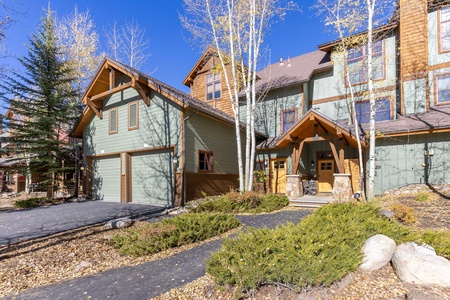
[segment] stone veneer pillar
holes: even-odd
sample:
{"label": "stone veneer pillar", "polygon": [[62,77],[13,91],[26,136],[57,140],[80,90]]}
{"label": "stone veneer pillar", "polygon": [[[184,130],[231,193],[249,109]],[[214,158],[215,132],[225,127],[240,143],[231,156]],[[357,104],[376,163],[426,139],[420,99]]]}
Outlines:
{"label": "stone veneer pillar", "polygon": [[332,202],[348,202],[352,200],[352,190],[350,178],[351,174],[335,173],[334,176],[334,182],[332,192]]}
{"label": "stone veneer pillar", "polygon": [[295,199],[300,197],[303,196],[303,189],[301,181],[301,175],[299,175],[293,174],[295,175],[286,175],[286,194],[289,199]]}

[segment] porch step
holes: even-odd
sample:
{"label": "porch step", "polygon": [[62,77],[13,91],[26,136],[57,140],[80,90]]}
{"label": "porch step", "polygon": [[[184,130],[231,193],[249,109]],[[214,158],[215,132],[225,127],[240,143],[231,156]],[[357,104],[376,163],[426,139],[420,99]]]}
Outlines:
{"label": "porch step", "polygon": [[297,199],[295,200],[290,200],[289,206],[297,207],[312,208],[318,208],[330,202],[326,200],[305,200]]}

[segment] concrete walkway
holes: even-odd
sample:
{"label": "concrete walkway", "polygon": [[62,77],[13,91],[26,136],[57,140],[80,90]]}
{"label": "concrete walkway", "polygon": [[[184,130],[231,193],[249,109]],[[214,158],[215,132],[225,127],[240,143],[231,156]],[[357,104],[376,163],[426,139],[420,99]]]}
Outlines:
{"label": "concrete walkway", "polygon": [[157,215],[164,211],[164,208],[156,206],[98,201],[89,201],[85,202],[73,202],[30,209],[8,211],[0,212],[0,245],[9,245],[21,241],[49,235],[89,225],[105,222],[112,219],[128,216],[135,218],[146,216]]}
{"label": "concrete walkway", "polygon": [[[133,267],[126,267],[110,270],[90,276],[75,279],[60,283],[29,290],[14,297],[9,296],[4,299],[147,299],[157,296],[174,288],[182,286],[205,275],[205,260],[214,252],[221,248],[222,240],[215,240],[164,259],[141,264]],[[288,222],[296,223],[312,212],[305,210],[285,211],[272,214],[237,216],[245,226],[273,228],[280,224],[284,224]]]}

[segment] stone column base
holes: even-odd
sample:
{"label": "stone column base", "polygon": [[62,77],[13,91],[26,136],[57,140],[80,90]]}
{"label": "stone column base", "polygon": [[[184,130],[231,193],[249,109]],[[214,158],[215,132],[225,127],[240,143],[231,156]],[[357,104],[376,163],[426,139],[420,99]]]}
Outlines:
{"label": "stone column base", "polygon": [[301,181],[301,175],[286,175],[286,196],[290,199],[295,199],[300,197],[303,196],[303,189]]}
{"label": "stone column base", "polygon": [[352,194],[352,190],[350,178],[351,174],[346,174],[336,173],[338,174],[334,174],[334,182],[332,192],[332,202],[348,202],[352,200],[353,199]]}

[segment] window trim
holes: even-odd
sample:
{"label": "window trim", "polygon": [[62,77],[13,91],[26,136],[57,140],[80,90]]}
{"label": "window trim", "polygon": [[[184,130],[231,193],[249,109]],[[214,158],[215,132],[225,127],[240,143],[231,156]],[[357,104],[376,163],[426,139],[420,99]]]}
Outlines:
{"label": "window trim", "polygon": [[[393,120],[394,113],[393,108],[394,108],[393,104],[392,97],[388,96],[386,97],[379,97],[375,99],[375,102],[382,100],[388,100],[389,102],[390,107],[389,112],[389,120],[377,121],[375,122],[384,122]],[[365,99],[361,101],[356,101],[355,105],[355,109],[357,103],[365,103],[370,101],[369,99]],[[353,116],[353,112],[352,110],[352,115],[350,116],[351,120],[351,123],[354,124]],[[367,123],[358,123],[361,124],[369,124]],[[369,121],[370,123],[370,120]]]}
{"label": "window trim", "polygon": [[[442,45],[441,26],[441,22],[442,18],[441,13],[442,15],[442,9],[449,8],[450,10],[450,6],[440,7],[439,12],[437,18],[438,36],[438,53],[441,54],[448,53],[450,52],[450,48],[447,50],[442,50]],[[450,23],[450,18],[447,22],[446,20],[445,23]]]}
{"label": "window trim", "polygon": [[[213,101],[222,99],[222,86],[221,81],[222,83],[222,77],[220,72],[218,73],[209,73],[205,75],[205,92],[206,90],[205,97],[206,101]],[[212,84],[213,91],[212,92],[212,98],[210,99],[208,99],[208,84]],[[220,85],[219,86],[220,96],[221,97],[215,98],[215,89],[214,89],[216,84]],[[212,78],[213,78],[211,83],[208,83],[208,76],[212,76]],[[217,75],[220,77],[217,79],[215,79],[216,74]]]}
{"label": "window trim", "polygon": [[439,90],[438,87],[438,78],[441,77],[450,77],[450,72],[445,72],[447,73],[439,74],[435,74],[434,79],[434,102],[435,106],[446,105],[450,104],[450,99],[449,101],[441,102],[438,101]]}
{"label": "window trim", "polygon": [[[118,132],[118,107],[116,107],[108,110],[108,130],[109,134],[117,134]],[[114,110],[116,114],[115,118],[116,120],[116,130],[114,131],[111,130],[111,114]]]}
{"label": "window trim", "polygon": [[[128,103],[128,129],[129,131],[139,129],[139,101],[135,101]],[[136,105],[136,126],[130,126],[131,117],[130,116],[131,111],[129,106]]]}
{"label": "window trim", "polygon": [[281,110],[280,115],[280,134],[282,135],[289,131],[292,127],[291,127],[284,132],[283,129],[283,117],[285,112],[287,112],[294,111],[295,115],[294,117],[295,119],[293,127],[298,120],[298,109],[296,108],[289,108],[287,109]]}
{"label": "window trim", "polygon": [[[373,43],[379,42],[381,41],[382,46],[382,50],[379,55],[381,55],[382,59],[382,74],[380,78],[374,79],[372,80],[375,81],[380,81],[385,79],[386,77],[386,54],[385,39],[382,39],[378,41],[374,41]],[[345,86],[347,87],[354,86],[363,85],[368,83],[367,75],[367,71],[362,74],[364,79],[360,82],[354,83],[349,84],[346,74],[347,74],[348,64],[348,57],[345,62],[344,71],[344,77]],[[363,47],[363,54],[360,60],[364,62],[364,63],[365,64],[360,67],[366,69],[367,53],[367,44],[365,44],[360,46],[346,50],[347,52],[353,49]],[[374,56],[372,54],[372,62]]]}
{"label": "window trim", "polygon": [[[198,150],[197,159],[198,159],[197,164],[197,172],[200,173],[213,173],[214,171],[214,155],[213,151],[203,150]],[[209,163],[211,163],[211,167],[210,170],[201,170],[200,167],[200,154],[205,154],[210,155],[212,162]]]}

